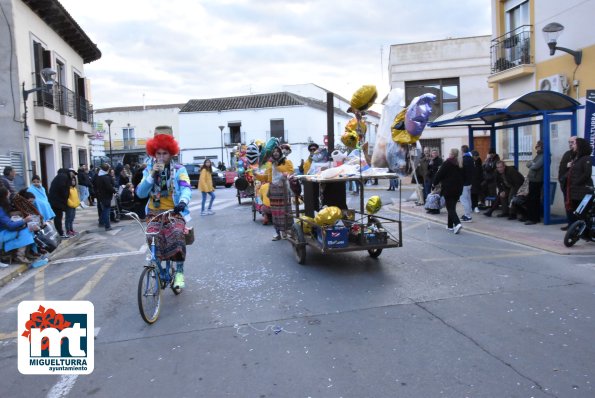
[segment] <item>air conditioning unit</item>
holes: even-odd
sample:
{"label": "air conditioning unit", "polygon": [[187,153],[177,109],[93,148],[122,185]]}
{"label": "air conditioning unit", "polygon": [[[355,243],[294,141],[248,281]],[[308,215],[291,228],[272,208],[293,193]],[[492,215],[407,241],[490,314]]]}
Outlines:
{"label": "air conditioning unit", "polygon": [[560,93],[564,93],[568,87],[566,76],[562,75],[553,75],[539,80],[539,90],[547,90],[556,92]]}

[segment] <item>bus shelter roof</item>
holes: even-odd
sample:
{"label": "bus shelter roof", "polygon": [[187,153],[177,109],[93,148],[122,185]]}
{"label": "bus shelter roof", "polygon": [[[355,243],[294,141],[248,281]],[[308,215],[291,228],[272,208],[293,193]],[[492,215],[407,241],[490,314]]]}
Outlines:
{"label": "bus shelter roof", "polygon": [[550,91],[534,91],[515,97],[502,99],[482,105],[478,105],[441,115],[432,122],[427,124],[431,127],[454,126],[454,125],[465,126],[492,126],[497,123],[541,115],[547,113],[573,112],[580,108],[580,103],[574,99],[561,93]]}

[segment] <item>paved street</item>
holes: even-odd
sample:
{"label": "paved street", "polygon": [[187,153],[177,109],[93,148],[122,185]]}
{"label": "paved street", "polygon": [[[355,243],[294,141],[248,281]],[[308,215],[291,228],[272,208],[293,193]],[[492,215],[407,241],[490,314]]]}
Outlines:
{"label": "paved street", "polygon": [[[52,258],[49,266],[28,271],[0,289],[0,376],[2,397],[117,397],[121,396],[240,397],[594,397],[595,349],[592,342],[595,328],[595,264],[589,243],[577,242],[577,250],[564,255],[505,235],[541,237],[563,235],[557,226],[528,226],[492,219],[498,234],[483,233],[486,220],[474,220],[457,236],[445,229],[445,215],[427,217],[410,202],[402,204],[404,247],[386,250],[375,260],[366,251],[324,256],[308,247],[306,265],[297,264],[288,241],[272,242],[273,228],[253,221],[248,199],[239,206],[233,189],[218,189],[214,216],[199,217],[199,193],[195,192],[191,208],[197,236],[185,268],[187,288],[178,297],[166,289],[161,315],[156,324],[149,326],[139,316],[136,298],[138,278],[144,262],[144,238],[133,221],[123,221],[107,234],[96,226],[95,208],[79,212],[75,229],[87,231]],[[89,376],[24,376],[17,371],[16,308],[21,300],[90,300],[95,305],[95,371]],[[380,215],[396,218],[397,196],[381,186],[368,190],[365,195],[380,194],[385,204]],[[348,195],[353,207],[357,197]]]}

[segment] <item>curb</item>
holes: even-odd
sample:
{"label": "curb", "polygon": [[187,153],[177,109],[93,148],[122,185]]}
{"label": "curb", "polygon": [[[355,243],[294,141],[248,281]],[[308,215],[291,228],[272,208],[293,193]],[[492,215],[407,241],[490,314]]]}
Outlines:
{"label": "curb", "polygon": [[[0,277],[0,287],[3,287],[16,278],[26,272],[32,268],[30,264],[19,264],[17,265],[8,265],[11,269],[4,275]],[[63,240],[56,250],[52,253],[48,255],[49,263],[45,266],[49,266],[51,264],[52,258],[59,254],[65,250],[70,246],[75,243],[85,234],[90,232],[87,230],[83,230],[77,235],[66,240]]]}

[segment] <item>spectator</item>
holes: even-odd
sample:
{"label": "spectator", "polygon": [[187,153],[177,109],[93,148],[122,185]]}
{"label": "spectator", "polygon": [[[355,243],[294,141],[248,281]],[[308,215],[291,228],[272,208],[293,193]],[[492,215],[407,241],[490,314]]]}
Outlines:
{"label": "spectator", "polygon": [[591,191],[588,189],[593,187],[591,158],[592,148],[588,141],[582,138],[576,138],[573,148],[575,154],[573,158],[568,164],[569,169],[567,174],[566,195],[566,210],[572,214],[568,224],[571,225],[576,219],[574,212],[585,195]]}
{"label": "spectator", "polygon": [[76,235],[73,225],[76,214],[76,208],[80,206],[81,203],[78,195],[78,191],[76,187],[77,183],[76,172],[72,169],[70,169],[71,175],[71,185],[69,189],[69,196],[67,202],[68,209],[65,212],[65,226],[66,234],[71,237]]}
{"label": "spectator", "polygon": [[424,147],[423,152],[420,158],[418,166],[416,168],[416,176],[419,184],[423,187],[424,202],[427,196],[431,191],[426,189],[425,179],[428,169],[428,165],[431,158],[431,153],[429,147]]}
{"label": "spectator", "polygon": [[120,186],[128,184],[131,181],[132,175],[129,164],[126,164],[121,171],[119,177],[119,181],[118,185]]}
{"label": "spectator", "polygon": [[87,165],[84,164],[79,167],[77,174],[79,195],[81,204],[81,207],[86,208],[86,202],[90,195],[91,181],[90,177],[89,177]]}
{"label": "spectator", "polygon": [[448,215],[447,226],[447,230],[451,230],[457,235],[462,227],[459,217],[456,212],[456,205],[458,200],[462,193],[464,180],[463,171],[460,166],[459,155],[459,150],[453,147],[450,151],[448,159],[444,162],[434,177],[434,185],[441,184],[441,194],[445,199],[446,207]]}
{"label": "spectator", "polygon": [[[15,251],[13,256],[15,260],[28,265],[32,262],[27,256],[27,248],[34,245],[34,237],[32,229],[29,228],[27,223],[33,220],[32,215],[16,220],[11,219],[10,215],[11,207],[9,198],[10,192],[3,185],[0,189],[0,243],[6,252]],[[37,255],[33,257],[39,257]]]}
{"label": "spectator", "polygon": [[464,214],[461,218],[461,221],[466,222],[472,222],[472,213],[473,211],[471,195],[471,189],[474,171],[474,163],[472,155],[469,151],[469,147],[466,145],[461,146],[462,158],[462,162],[463,176],[464,182],[463,191],[460,200],[464,210]]}
{"label": "spectator", "polygon": [[428,193],[432,191],[432,186],[435,185],[433,181],[436,174],[443,162],[442,158],[441,158],[437,149],[433,149],[430,154],[430,158],[428,162],[428,166],[426,174],[424,177],[424,191]]}
{"label": "spectator", "polygon": [[527,221],[525,221],[525,225],[533,225],[539,222],[542,208],[541,202],[541,198],[543,183],[543,167],[544,163],[543,156],[543,145],[541,141],[538,141],[535,146],[536,156],[526,164],[529,170],[528,174],[529,188],[527,198]]}
{"label": "spectator", "polygon": [[220,171],[224,171],[226,170],[226,166],[225,165],[221,160],[218,164],[218,168]]}
{"label": "spectator", "polygon": [[[567,181],[567,174],[570,166],[568,166],[575,155],[575,153],[573,149],[576,142],[576,136],[571,136],[568,140],[569,150],[564,153],[561,159],[559,166],[558,175],[558,179],[565,203],[566,203],[567,199],[567,191],[566,187]],[[566,210],[567,221],[568,225],[561,227],[561,230],[566,231],[570,223],[570,219],[574,210]]]}
{"label": "spectator", "polygon": [[497,194],[497,187],[496,176],[497,178],[496,164],[500,159],[494,148],[490,148],[486,159],[483,165],[483,191],[484,197],[495,198]]}
{"label": "spectator", "polygon": [[100,226],[104,226],[106,232],[112,229],[110,222],[110,213],[112,197],[116,191],[112,177],[109,173],[111,169],[109,164],[103,164],[96,178],[94,187],[96,193],[101,216],[100,217]]}
{"label": "spectator", "polygon": [[35,200],[34,204],[43,218],[46,222],[54,219],[55,215],[54,211],[52,209],[47,196],[45,188],[42,186],[40,176],[34,175],[32,179],[32,185],[26,190],[35,196]]}
{"label": "spectator", "polygon": [[3,171],[3,176],[0,177],[0,181],[5,188],[10,192],[11,197],[17,193],[15,186],[14,179],[16,175],[16,171],[10,166],[6,166]]}
{"label": "spectator", "polygon": [[496,177],[496,181],[498,188],[498,194],[494,202],[491,207],[484,215],[491,217],[494,210],[496,210],[500,205],[502,208],[502,213],[497,215],[497,217],[508,217],[508,219],[512,220],[516,219],[516,214],[510,211],[510,201],[517,193],[524,181],[523,175],[516,170],[513,166],[508,166],[502,161],[498,161],[496,164],[496,169],[497,173]]}
{"label": "spectator", "polygon": [[72,178],[70,174],[70,170],[62,167],[58,172],[57,176],[52,180],[49,191],[49,200],[51,207],[55,214],[54,222],[55,228],[62,238],[66,239],[71,237],[65,233],[62,227],[62,218],[65,212],[68,208],[68,200]]}
{"label": "spectator", "polygon": [[[212,209],[212,205],[215,198],[213,182],[212,177],[212,170],[211,161],[207,158],[203,163],[203,164],[200,170],[200,174],[198,187],[201,192],[202,196],[201,209],[201,216],[212,215],[216,213]],[[210,197],[210,199],[207,210],[205,210],[205,206],[207,198],[207,193]]]}
{"label": "spectator", "polygon": [[471,199],[473,211],[476,213],[480,213],[479,206],[480,202],[483,203],[484,199],[482,191],[483,173],[482,162],[478,151],[474,150],[471,152],[473,159],[473,173],[471,187]]}

